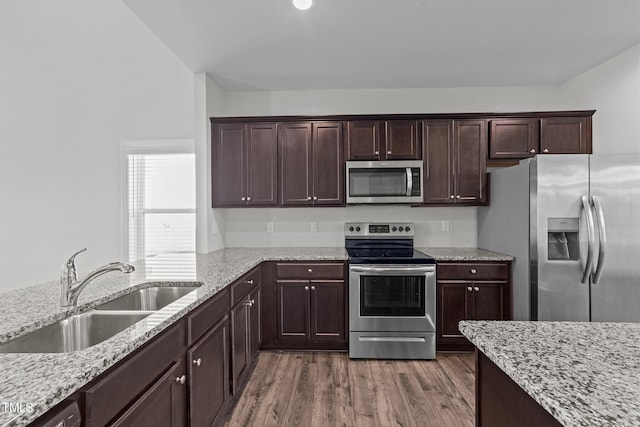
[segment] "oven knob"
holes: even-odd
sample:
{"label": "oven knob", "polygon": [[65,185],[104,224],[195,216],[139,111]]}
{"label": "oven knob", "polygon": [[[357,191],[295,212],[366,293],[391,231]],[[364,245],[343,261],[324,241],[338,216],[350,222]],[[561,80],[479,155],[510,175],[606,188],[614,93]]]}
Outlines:
{"label": "oven knob", "polygon": [[405,229],[406,232],[409,232],[411,229],[408,225]]}
{"label": "oven knob", "polygon": [[349,229],[350,232],[353,232],[354,231],[354,227],[352,226],[350,226]]}
{"label": "oven knob", "polygon": [[358,226],[356,228],[357,233],[358,232],[362,229]]}
{"label": "oven knob", "polygon": [[404,231],[404,227],[400,226],[399,229],[400,232],[403,232]]}
{"label": "oven knob", "polygon": [[397,227],[395,226],[393,226],[392,229],[393,232],[396,232],[397,231]]}

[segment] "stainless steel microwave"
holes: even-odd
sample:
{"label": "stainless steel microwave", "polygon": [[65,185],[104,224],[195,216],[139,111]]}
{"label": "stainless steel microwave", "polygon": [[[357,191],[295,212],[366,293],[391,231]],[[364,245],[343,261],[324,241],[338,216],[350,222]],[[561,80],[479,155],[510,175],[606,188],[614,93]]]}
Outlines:
{"label": "stainless steel microwave", "polygon": [[397,161],[346,161],[346,169],[347,204],[399,204],[404,203],[413,204],[423,202],[423,162],[414,160],[401,160]]}

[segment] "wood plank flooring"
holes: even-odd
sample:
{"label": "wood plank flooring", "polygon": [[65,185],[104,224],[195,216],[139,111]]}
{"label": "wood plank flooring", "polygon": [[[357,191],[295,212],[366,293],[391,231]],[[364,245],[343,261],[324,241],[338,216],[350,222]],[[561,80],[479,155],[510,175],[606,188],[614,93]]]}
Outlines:
{"label": "wood plank flooring", "polygon": [[225,427],[250,426],[300,426],[321,427],[349,426],[376,427],[404,426],[473,427],[475,423],[474,366],[474,353],[438,353],[436,361],[351,360],[347,353],[309,352],[261,352],[258,357],[256,368],[227,422]]}

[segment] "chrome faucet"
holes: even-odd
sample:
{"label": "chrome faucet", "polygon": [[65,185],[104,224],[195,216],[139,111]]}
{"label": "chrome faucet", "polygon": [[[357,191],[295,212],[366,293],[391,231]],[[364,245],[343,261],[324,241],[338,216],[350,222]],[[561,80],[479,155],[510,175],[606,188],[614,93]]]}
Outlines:
{"label": "chrome faucet", "polygon": [[84,248],[72,255],[63,266],[60,279],[61,287],[61,307],[72,307],[77,305],[78,296],[88,283],[97,277],[102,275],[111,271],[120,271],[124,273],[130,273],[135,270],[134,266],[127,263],[119,262],[113,262],[98,268],[89,274],[81,281],[77,279],[77,270],[75,264],[75,257],[88,249]]}

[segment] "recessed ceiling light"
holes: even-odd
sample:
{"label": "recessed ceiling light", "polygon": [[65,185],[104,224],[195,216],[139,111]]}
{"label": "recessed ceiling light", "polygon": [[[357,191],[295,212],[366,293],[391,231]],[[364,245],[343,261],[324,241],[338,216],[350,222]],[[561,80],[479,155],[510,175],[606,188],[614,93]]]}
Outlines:
{"label": "recessed ceiling light", "polygon": [[312,6],[313,0],[293,0],[293,5],[298,9],[302,10],[306,10],[310,8]]}

